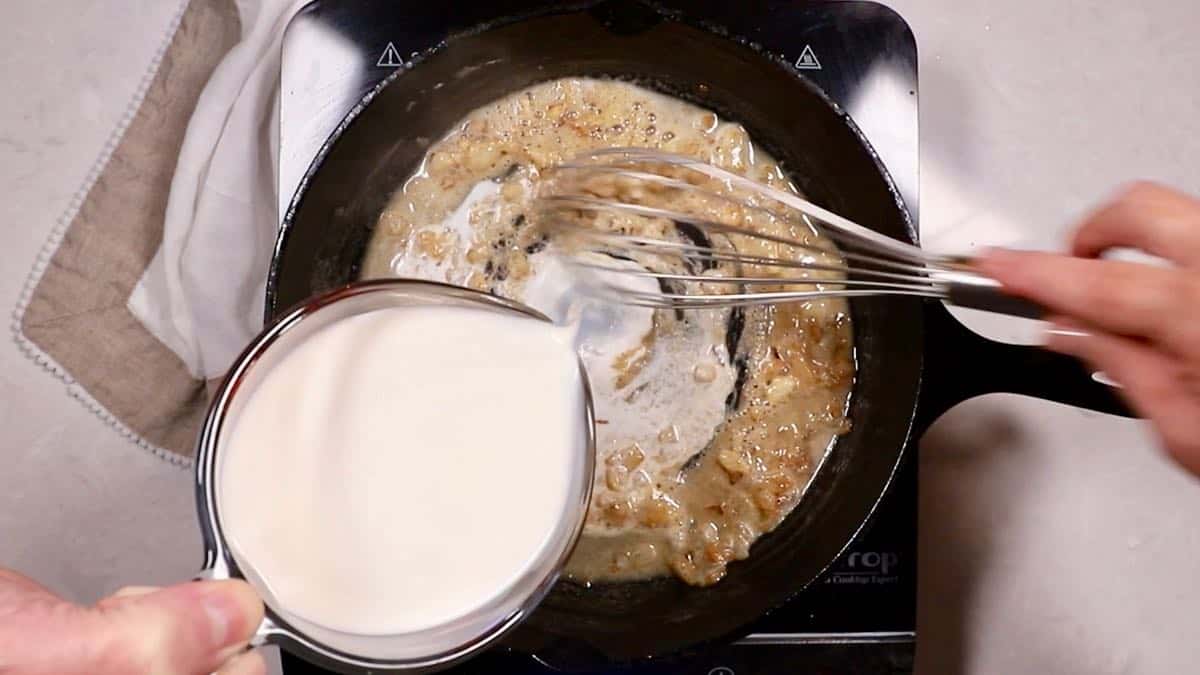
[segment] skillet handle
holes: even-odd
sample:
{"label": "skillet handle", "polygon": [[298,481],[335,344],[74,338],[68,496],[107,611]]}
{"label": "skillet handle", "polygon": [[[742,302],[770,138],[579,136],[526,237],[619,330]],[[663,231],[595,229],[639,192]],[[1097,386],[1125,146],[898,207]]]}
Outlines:
{"label": "skillet handle", "polygon": [[1002,392],[1026,395],[1118,416],[1136,417],[1119,395],[1119,390],[1094,379],[1093,373],[1079,360],[1035,347],[1013,345],[992,341],[975,334],[954,318],[940,301],[925,302],[925,372],[917,427],[922,432],[942,414],[958,403],[979,395]]}

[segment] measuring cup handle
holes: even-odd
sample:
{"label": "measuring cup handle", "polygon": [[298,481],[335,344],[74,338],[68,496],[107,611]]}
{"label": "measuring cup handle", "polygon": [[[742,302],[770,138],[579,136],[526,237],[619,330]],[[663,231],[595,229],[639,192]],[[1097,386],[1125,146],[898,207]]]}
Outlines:
{"label": "measuring cup handle", "polygon": [[[273,643],[272,638],[280,633],[280,629],[268,616],[264,618],[249,641],[249,646],[253,648],[260,647]],[[227,564],[218,558],[219,562],[207,568],[202,570],[193,577],[193,581],[217,581],[237,578],[231,572]]]}

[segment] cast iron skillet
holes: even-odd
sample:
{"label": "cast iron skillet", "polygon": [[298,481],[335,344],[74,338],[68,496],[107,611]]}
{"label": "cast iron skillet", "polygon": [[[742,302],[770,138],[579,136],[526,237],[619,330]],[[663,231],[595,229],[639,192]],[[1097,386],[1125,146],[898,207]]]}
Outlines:
{"label": "cast iron skillet", "polygon": [[[367,97],[330,141],[311,169],[285,220],[268,282],[267,320],[312,295],[355,280],[372,227],[392,192],[413,170],[426,148],[469,111],[516,89],[560,76],[585,75],[627,78],[698,103],[738,122],[788,169],[800,188],[815,202],[898,239],[916,241],[914,226],[886,171],[855,125],[816,88],[791,68],[729,38],[678,17],[668,19],[640,3],[625,1],[495,22],[488,28],[459,35]],[[859,374],[851,405],[852,431],[840,439],[798,508],[774,531],[755,544],[748,560],[731,564],[727,578],[711,588],[694,588],[672,579],[585,587],[561,581],[533,615],[506,643],[559,666],[584,667],[674,653],[706,642],[734,637],[749,623],[805,587],[833,562],[869,519],[910,444],[942,411],[973,395],[996,391],[1017,392],[1125,415],[1124,406],[1076,362],[1037,350],[990,343],[964,329],[939,304],[896,298],[853,303]]]}

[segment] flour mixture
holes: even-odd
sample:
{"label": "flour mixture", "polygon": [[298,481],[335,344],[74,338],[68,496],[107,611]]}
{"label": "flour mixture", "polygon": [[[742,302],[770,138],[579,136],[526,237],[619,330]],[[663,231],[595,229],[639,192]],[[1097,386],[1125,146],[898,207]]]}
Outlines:
{"label": "flour mixture", "polygon": [[[710,310],[682,313],[609,305],[581,305],[563,255],[578,255],[550,236],[531,204],[548,168],[589,151],[612,147],[649,147],[695,157],[776,187],[796,191],[776,162],[755,145],[741,126],[690,104],[626,82],[571,77],[542,84],[510,95],[471,113],[430,149],[420,167],[399,189],[380,218],[364,264],[363,278],[410,277],[455,283],[525,302],[557,319],[581,322],[579,348],[593,385],[597,423],[597,480],[584,534],[566,571],[582,582],[635,579],[672,574],[696,586],[718,582],[729,562],[749,556],[751,543],[777,525],[797,505],[811,477],[836,437],[850,428],[846,411],[855,373],[852,328],[845,300],[833,299],[743,310]],[[743,225],[837,252],[835,246],[808,225],[747,212],[736,214]],[[698,235],[670,221],[597,217],[593,226],[690,243]],[[800,258],[814,254],[733,238],[723,244],[756,254]],[[733,276],[717,265],[705,273]]]}

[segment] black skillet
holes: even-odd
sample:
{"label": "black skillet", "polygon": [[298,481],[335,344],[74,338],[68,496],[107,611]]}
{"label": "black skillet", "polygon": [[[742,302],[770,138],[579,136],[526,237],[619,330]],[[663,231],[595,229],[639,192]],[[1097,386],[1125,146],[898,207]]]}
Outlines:
{"label": "black skillet", "polygon": [[[916,242],[913,224],[887,172],[852,121],[794,69],[715,30],[628,0],[549,10],[544,2],[474,3],[468,13],[482,17],[512,16],[457,35],[367,96],[332,137],[308,173],[284,221],[267,289],[267,320],[312,295],[355,280],[372,227],[392,192],[413,170],[430,143],[471,110],[522,87],[561,76],[584,75],[626,78],[692,101],[744,124],[754,139],[781,161],[810,200],[895,238]],[[1115,396],[1075,361],[1039,350],[990,342],[966,330],[939,303],[893,298],[857,300],[852,305],[859,373],[851,405],[852,431],[840,439],[795,512],[754,546],[749,559],[731,565],[727,578],[711,588],[694,588],[671,579],[587,587],[561,581],[535,613],[506,643],[556,665],[579,668],[676,653],[704,643],[737,637],[747,624],[800,591],[832,563],[871,517],[905,453],[935,418],[957,402],[988,392],[1016,392],[1117,414],[1129,414]]]}

